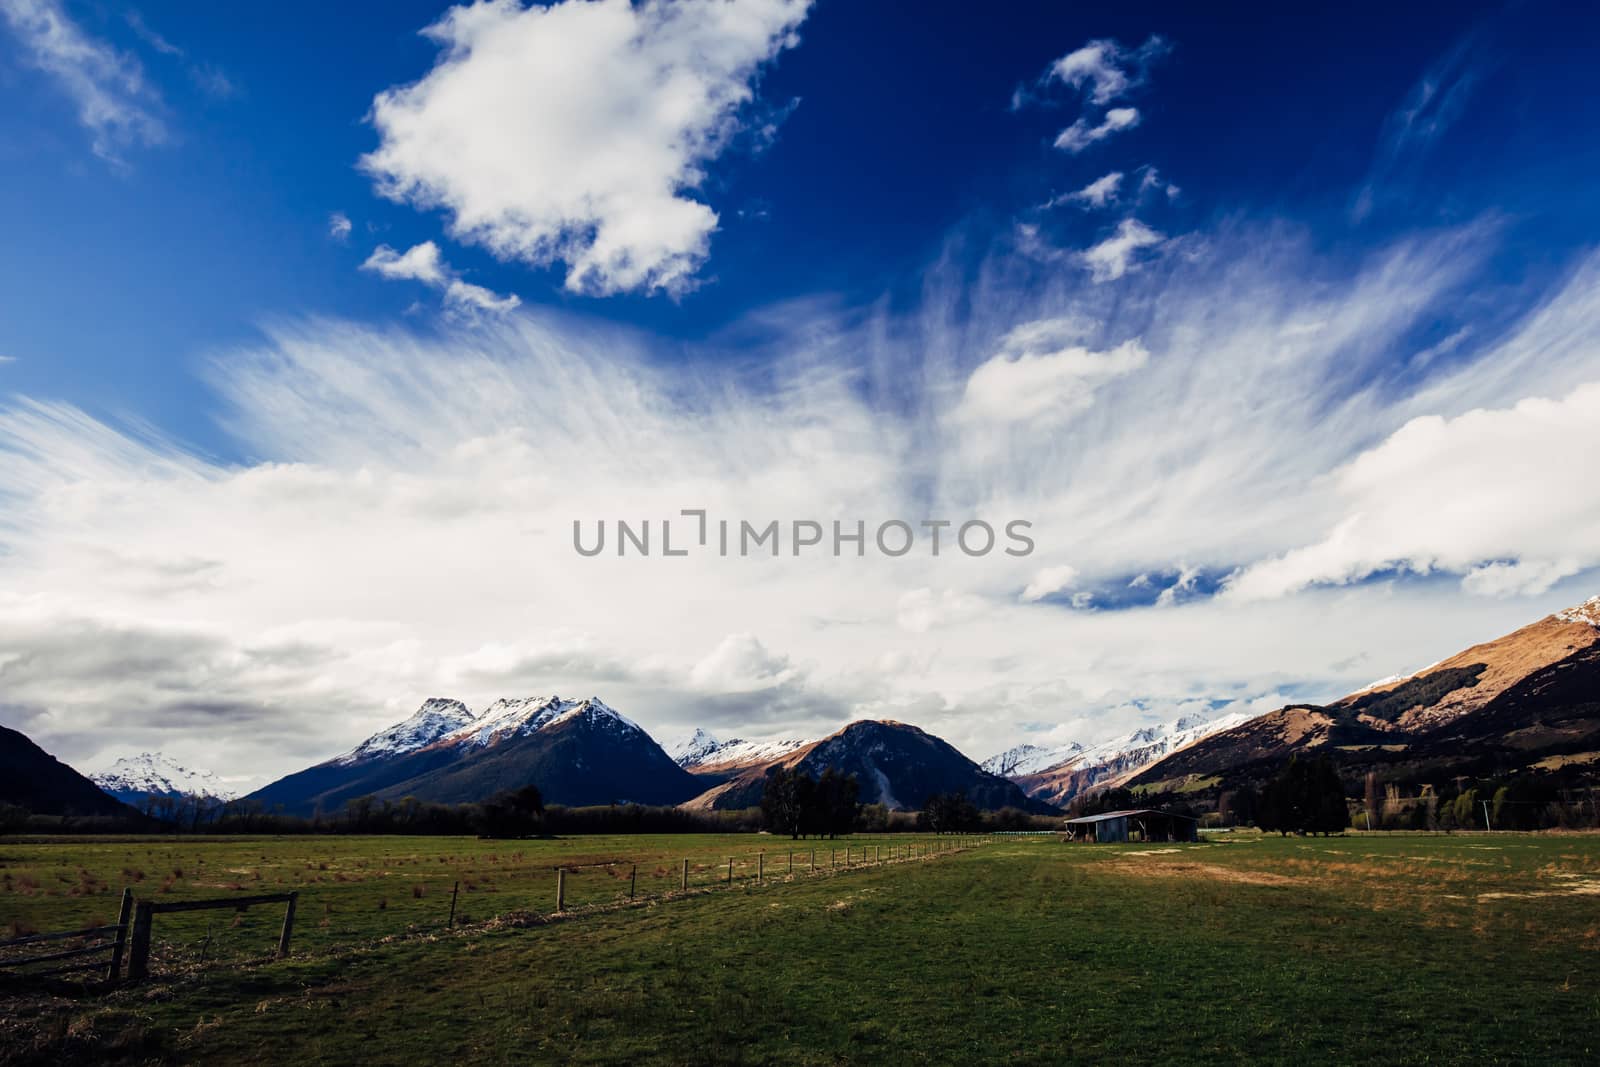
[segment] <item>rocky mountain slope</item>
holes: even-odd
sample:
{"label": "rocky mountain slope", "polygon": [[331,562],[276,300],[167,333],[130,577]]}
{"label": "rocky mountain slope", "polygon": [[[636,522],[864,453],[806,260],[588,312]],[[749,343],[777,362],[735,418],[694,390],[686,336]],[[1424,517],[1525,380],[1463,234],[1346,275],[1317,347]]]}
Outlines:
{"label": "rocky mountain slope", "polygon": [[1161,788],[1180,787],[1207,792],[1264,781],[1296,751],[1331,755],[1349,783],[1372,771],[1387,783],[1441,783],[1456,776],[1483,777],[1519,772],[1550,773],[1600,762],[1600,600],[1599,596],[1492,641],[1477,645],[1405,678],[1386,680],[1328,705],[1298,705],[1282,708],[1211,736],[1141,771],[1129,784]]}
{"label": "rocky mountain slope", "polygon": [[135,812],[99,788],[95,783],[47,753],[20,732],[0,726],[0,804],[15,805],[31,813],[45,815],[135,817]]}

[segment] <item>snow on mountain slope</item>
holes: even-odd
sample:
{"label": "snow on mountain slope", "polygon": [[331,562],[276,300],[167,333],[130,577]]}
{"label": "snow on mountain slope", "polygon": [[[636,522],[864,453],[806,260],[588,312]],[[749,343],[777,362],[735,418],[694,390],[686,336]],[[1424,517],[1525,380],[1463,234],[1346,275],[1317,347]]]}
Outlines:
{"label": "snow on mountain slope", "polygon": [[432,697],[423,703],[417,712],[409,718],[368,738],[349,752],[335,758],[334,762],[344,766],[376,758],[397,755],[426,747],[448,734],[474,722],[472,714],[460,701]]}
{"label": "snow on mountain slope", "polygon": [[1041,762],[1061,750],[1049,750],[1029,758],[1026,765],[1035,769],[1014,770],[1009,776],[1031,797],[1061,806],[1087,789],[1120,783],[1150,765],[1213,734],[1238,726],[1257,717],[1251,712],[1235,712],[1215,717],[1187,716],[1168,722],[1140,728],[1125,735],[1068,753],[1065,758],[1041,766]]}
{"label": "snow on mountain slope", "polygon": [[622,732],[643,731],[638,725],[597,698],[578,701],[564,700],[558,696],[517,698],[496,700],[482,715],[437,738],[434,744],[485,747],[511,737],[524,736],[582,717],[602,726],[611,726]]}
{"label": "snow on mountain slope", "polygon": [[981,764],[984,770],[1006,777],[1017,777],[1041,771],[1061,763],[1082,751],[1082,746],[1074,742],[1058,746],[1019,745],[984,760]]}
{"label": "snow on mountain slope", "polygon": [[1600,595],[1590,598],[1580,605],[1555,613],[1555,617],[1558,621],[1585,623],[1600,630]]}
{"label": "snow on mountain slope", "polygon": [[1084,749],[1076,764],[1089,767],[1114,766],[1122,770],[1131,769],[1132,763],[1145,764],[1150,763],[1216,732],[1232,728],[1257,716],[1251,712],[1234,712],[1215,718],[1188,716],[1173,721],[1139,729],[1127,735]]}
{"label": "snow on mountain slope", "polygon": [[708,767],[726,768],[772,762],[811,744],[809,739],[783,739],[767,741],[747,741],[738,737],[722,743],[704,729],[697,729],[694,734],[674,747],[671,754],[679,766],[687,770]]}
{"label": "snow on mountain slope", "polygon": [[233,799],[235,794],[224,787],[220,779],[208,770],[187,768],[161,753],[147,752],[117,760],[108,770],[89,776],[101,789],[121,799],[150,796],[183,797],[208,797],[223,800]]}

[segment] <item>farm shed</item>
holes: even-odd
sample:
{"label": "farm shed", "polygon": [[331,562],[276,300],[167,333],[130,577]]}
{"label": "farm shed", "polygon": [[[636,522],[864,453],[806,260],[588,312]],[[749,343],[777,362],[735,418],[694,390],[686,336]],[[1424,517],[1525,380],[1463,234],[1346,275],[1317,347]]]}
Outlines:
{"label": "farm shed", "polygon": [[1133,839],[1148,842],[1197,841],[1197,820],[1183,815],[1150,809],[1134,809],[1068,819],[1065,824],[1070,840],[1097,842],[1126,842]]}

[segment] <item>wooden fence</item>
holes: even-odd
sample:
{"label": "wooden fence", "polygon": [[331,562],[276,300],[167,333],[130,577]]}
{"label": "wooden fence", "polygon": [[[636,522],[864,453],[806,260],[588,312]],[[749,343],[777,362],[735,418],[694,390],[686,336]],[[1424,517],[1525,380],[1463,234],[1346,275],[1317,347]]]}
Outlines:
{"label": "wooden fence", "polygon": [[138,981],[147,977],[153,919],[156,914],[222,909],[241,911],[250,907],[278,903],[287,904],[276,954],[280,959],[288,954],[293,927],[298,891],[286,893],[202,900],[164,902],[138,901],[134,918],[127,976],[130,981]]}
{"label": "wooden fence", "polygon": [[[0,942],[0,974],[31,979],[101,971],[107,981],[115,980],[120,969],[126,943],[133,897],[131,889],[124,889],[118,921],[114,924],[69,931],[39,933]],[[9,955],[16,949],[26,953],[37,948],[50,948],[41,954]],[[66,948],[53,947],[60,942],[84,941],[89,943]]]}
{"label": "wooden fence", "polygon": [[[275,955],[281,959],[289,954],[299,891],[270,894],[181,901],[135,900],[131,889],[124,889],[117,923],[70,931],[34,934],[0,942],[0,977],[33,978],[100,971],[108,983],[122,976],[124,959],[129,982],[148,978],[155,915],[210,910],[238,911],[269,904],[286,905]],[[694,871],[710,871],[711,878],[696,883],[691,880],[691,859],[684,857],[674,879],[680,892],[789,879],[928,859],[992,841],[991,835],[954,835],[930,840],[838,846],[834,841],[821,849],[809,843],[804,847],[760,852],[738,864],[745,872],[735,879],[735,857],[695,866]],[[555,914],[568,911],[569,877],[585,870],[615,870],[617,863],[562,865],[553,870]],[[593,904],[633,902],[640,897],[638,863],[621,864],[626,872],[626,896]],[[450,894],[448,927],[454,927],[461,882],[456,880]],[[55,942],[88,942],[64,948],[54,948]],[[36,947],[49,949],[32,955],[11,955],[12,951],[35,952]],[[646,892],[645,897],[664,897]]]}

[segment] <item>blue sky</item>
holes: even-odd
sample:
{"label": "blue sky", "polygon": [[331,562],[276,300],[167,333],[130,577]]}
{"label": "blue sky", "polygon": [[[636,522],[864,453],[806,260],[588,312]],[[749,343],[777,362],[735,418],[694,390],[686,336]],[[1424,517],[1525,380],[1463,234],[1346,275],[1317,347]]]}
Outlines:
{"label": "blue sky", "polygon": [[[0,0],[0,359],[0,495],[11,600],[0,599],[0,639],[61,651],[75,634],[113,634],[150,673],[91,694],[14,675],[9,716],[90,763],[110,755],[75,739],[117,706],[142,710],[126,744],[181,746],[186,724],[296,721],[311,692],[336,712],[292,751],[239,747],[212,763],[290,765],[436,695],[489,697],[586,685],[665,733],[702,724],[758,735],[813,732],[859,714],[894,713],[942,730],[970,748],[1003,747],[973,709],[1057,740],[1095,740],[1168,711],[1345,689],[1521,623],[1583,592],[1594,571],[1588,496],[1522,473],[1592,399],[1591,255],[1599,230],[1594,8],[1580,4],[1336,5],[927,5],[739,0],[730,7],[561,3],[542,16],[518,5],[213,6]],[[576,514],[660,514],[698,494],[738,511],[1026,511],[1044,529],[1040,558],[1010,568],[838,572],[637,574],[606,564],[572,585],[556,529]],[[400,584],[411,601],[368,595],[393,577],[340,554],[348,530],[481,566]],[[1134,652],[1141,626],[1171,642],[1208,632],[1233,651],[1153,667]],[[641,602],[691,595],[721,605],[669,642]],[[299,606],[261,593],[291,571],[344,597]],[[1309,618],[1346,622],[1286,649],[1268,634]],[[224,528],[282,522],[305,536],[251,545]],[[456,494],[518,495],[518,514],[476,515]],[[1017,626],[1036,634],[1037,652],[1007,650]],[[1441,499],[1401,514],[1422,481]],[[790,596],[792,621],[772,621],[772,597]],[[692,86],[672,113],[661,85]]]}
{"label": "blue sky", "polygon": [[[1116,167],[1154,166],[1184,193],[1152,213],[1165,227],[1195,228],[1233,215],[1265,213],[1295,218],[1332,250],[1358,251],[1403,231],[1498,211],[1516,228],[1496,281],[1551,268],[1595,236],[1600,210],[1587,192],[1598,156],[1590,122],[1596,13],[1586,5],[1454,5],[1451,13],[1343,5],[1274,14],[1246,6],[1220,13],[1183,4],[1114,11],[1055,3],[1017,3],[1000,16],[968,4],[927,4],[910,20],[888,5],[823,4],[807,18],[802,42],[762,76],[762,108],[798,101],[768,150],[737,146],[713,165],[704,196],[721,217],[701,286],[685,296],[572,297],[560,291],[560,271],[502,262],[474,247],[449,247],[449,259],[490,289],[639,325],[666,337],[699,340],[769,304],[824,293],[855,302],[915,292],[921,272],[959,232],[965,257],[980,256],[1013,218]],[[143,70],[166,140],[118,149],[121,166],[96,157],[69,98],[49,74],[32,69],[13,35],[0,50],[7,194],[0,206],[8,251],[0,266],[6,309],[0,348],[16,360],[3,387],[150,419],[225,456],[232,443],[213,428],[195,364],[208,353],[252,339],[264,320],[311,313],[380,322],[403,315],[420,294],[354,270],[376,244],[442,240],[439,216],[379,199],[356,163],[378,140],[366,117],[377,91],[424,75],[438,50],[417,34],[443,7],[399,2],[328,17],[324,5],[281,4],[263,12],[175,5],[66,4],[65,13]],[[1057,85],[1040,105],[1010,114],[1010,96],[1076,42],[1106,38],[1137,45],[1155,33],[1170,41],[1140,127],[1082,156],[1066,157],[1048,144],[1077,101]],[[1386,122],[1429,72],[1461,53],[1449,91],[1460,94],[1434,139],[1399,148],[1400,162],[1378,177],[1383,204],[1359,224],[1348,217],[1352,192],[1381,167]],[[1038,212],[1050,231],[1087,242],[1107,220]],[[343,211],[356,226],[346,244],[328,241],[327,217]]]}

